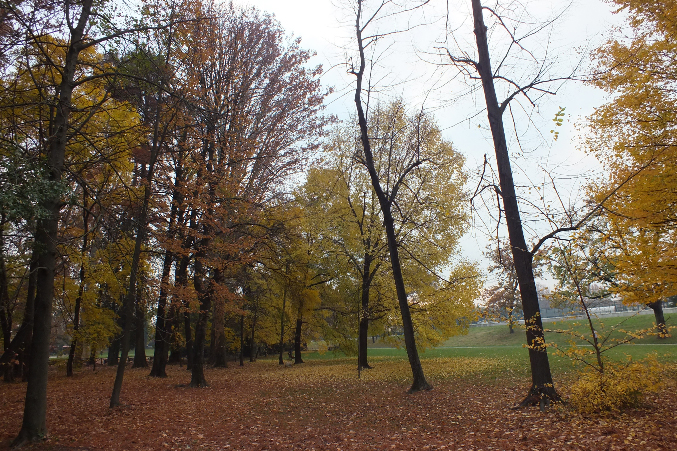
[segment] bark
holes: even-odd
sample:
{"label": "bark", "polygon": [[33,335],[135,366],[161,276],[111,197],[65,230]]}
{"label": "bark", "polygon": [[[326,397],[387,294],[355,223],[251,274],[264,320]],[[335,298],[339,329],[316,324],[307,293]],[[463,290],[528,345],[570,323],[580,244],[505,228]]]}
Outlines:
{"label": "bark", "polygon": [[[120,405],[120,397],[126,364],[129,352],[131,335],[132,329],[135,322],[135,308],[137,300],[137,279],[139,272],[141,249],[145,239],[147,224],[147,217],[151,192],[149,183],[144,185],[144,195],[142,207],[137,222],[137,232],[131,265],[128,290],[123,302],[123,306],[124,328],[120,345],[121,347],[120,361],[118,363],[114,385],[110,400],[110,408]],[[150,168],[147,176],[150,182],[152,179],[152,168]]]}
{"label": "bark", "polygon": [[251,328],[250,343],[250,362],[255,362],[258,353],[257,346],[255,342],[255,333],[256,329],[257,317],[258,311],[256,303],[253,308],[253,315]]}
{"label": "bark", "polygon": [[282,365],[284,364],[284,360],[283,356],[284,352],[284,328],[285,322],[284,320],[286,305],[287,290],[286,285],[283,289],[283,294],[282,307],[280,315],[280,322],[281,326],[280,330],[279,355],[279,364]]}
{"label": "bark", "polygon": [[658,338],[661,339],[668,338],[671,336],[667,327],[664,315],[662,301],[658,299],[658,301],[651,303],[647,304],[654,312],[656,326],[658,333]]}
{"label": "bark", "polygon": [[366,252],[364,260],[362,272],[361,307],[361,311],[359,324],[358,355],[358,365],[360,369],[368,369],[372,368],[368,363],[368,338],[369,316],[369,301],[370,287],[373,276],[371,272],[372,256]]}
{"label": "bark", "polygon": [[153,357],[153,363],[150,374],[151,377],[167,377],[166,370],[166,366],[168,362],[168,356],[170,332],[167,329],[168,321],[166,321],[169,277],[174,259],[173,252],[166,251],[163,263],[163,267],[161,275],[160,294],[159,292],[156,320],[155,341],[155,345]]}
{"label": "bark", "polygon": [[[4,256],[4,231],[2,226],[0,226],[0,324],[3,336],[3,351],[7,351],[11,342],[11,335],[13,324],[13,313],[8,292],[8,282],[6,270],[6,266]],[[2,217],[1,224],[5,224],[5,216],[3,212]]]}
{"label": "bark", "polygon": [[301,346],[302,328],[303,322],[300,309],[299,307],[299,315],[296,321],[296,326],[294,338],[294,363],[299,364],[304,363],[302,359],[301,350]]}
{"label": "bark", "polygon": [[80,285],[78,289],[78,294],[76,298],[74,309],[73,333],[66,370],[67,377],[73,377],[73,369],[78,342],[77,337],[80,321],[80,311],[83,293],[84,293],[84,284],[85,272],[84,265],[80,265],[79,279]]}
{"label": "bark", "polygon": [[[155,345],[152,368],[150,374],[151,377],[167,377],[166,370],[168,359],[171,333],[168,329],[169,323],[166,318],[167,314],[167,303],[170,271],[175,259],[174,253],[168,250],[165,253],[161,275],[160,292],[158,298],[158,302],[156,320],[155,341]],[[175,238],[177,224],[184,216],[184,210],[178,207],[183,204],[184,198],[181,188],[184,183],[184,174],[182,158],[178,158],[175,170],[175,188],[172,194],[172,200],[169,219],[169,223],[167,231],[167,239],[171,240]]]}
{"label": "bark", "polygon": [[533,256],[528,250],[524,236],[514,184],[502,117],[504,107],[498,105],[491,66],[486,32],[480,0],[472,0],[474,27],[479,58],[476,68],[481,77],[496,156],[502,198],[515,268],[521,295],[526,327],[526,331],[532,377],[532,387],[527,398],[519,405],[529,405],[542,400],[559,401],[560,397],[554,389],[545,342],[533,270]]}
{"label": "bark", "polygon": [[[187,354],[187,369],[190,370],[192,366],[192,360],[193,342],[191,324],[189,305],[187,301],[183,299],[181,309],[177,308],[177,330],[182,316],[183,322],[185,343]],[[176,270],[175,281],[175,285],[182,288],[186,288],[188,283],[188,266],[191,258],[187,255],[184,255],[180,260]],[[180,363],[180,353],[177,353]]]}
{"label": "bark", "polygon": [[89,210],[87,204],[87,190],[83,188],[83,240],[80,253],[81,261],[79,272],[79,281],[78,294],[76,298],[74,309],[73,334],[67,364],[67,377],[73,377],[73,368],[78,342],[77,337],[80,324],[80,312],[82,300],[84,292],[85,276],[85,269],[84,262],[88,246],[88,234]]}
{"label": "bark", "polygon": [[133,365],[133,368],[148,367],[148,365],[145,353],[145,347],[146,343],[145,338],[145,316],[141,296],[141,288],[137,292],[137,299],[135,313],[135,353]]}
{"label": "bark", "polygon": [[[180,310],[176,303],[172,303],[171,310],[170,308],[171,316],[171,323],[172,331],[171,335],[173,338],[175,334],[178,334],[181,327],[181,322],[183,315],[181,315]],[[181,348],[178,340],[173,340],[169,345],[171,353],[169,353],[167,361],[168,364],[181,364],[182,359],[181,354]],[[165,357],[168,353],[168,350],[165,350]]]}
{"label": "bark", "polygon": [[191,370],[193,365],[194,359],[194,338],[193,340],[191,321],[189,307],[186,302],[184,305],[184,312],[183,316],[184,322],[184,331],[185,337],[187,358],[186,367],[187,370]]}
{"label": "bark", "polygon": [[[62,202],[58,193],[47,193],[40,203],[47,215],[37,221],[35,237],[35,248],[38,254],[37,289],[35,301],[33,336],[29,359],[29,371],[22,426],[17,436],[13,442],[13,446],[19,446],[27,442],[41,440],[46,436],[47,380],[49,357],[49,349],[52,319],[52,306],[54,286],[54,276],[57,254],[58,225]],[[47,167],[49,181],[57,185],[61,183],[69,126],[74,79],[80,52],[85,48],[84,31],[88,23],[91,12],[92,0],[83,0],[79,17],[75,26],[70,25],[70,43],[67,48],[58,91],[59,97],[53,122],[52,133],[48,141]]]}
{"label": "bark", "polygon": [[413,381],[408,393],[412,393],[422,390],[429,390],[433,387],[426,381],[416,346],[413,325],[402,274],[391,206],[394,199],[387,197],[396,194],[396,187],[392,192],[386,195],[381,186],[378,174],[376,170],[369,140],[367,120],[362,106],[361,97],[363,78],[366,63],[362,35],[363,28],[361,24],[362,4],[362,0],[358,2],[358,11],[356,17],[356,35],[360,57],[360,65],[358,71],[353,73],[356,77],[356,87],[354,99],[358,115],[362,146],[366,165],[383,214],[383,221],[388,241],[388,245],[396,291],[402,319],[406,350],[412,373]]}
{"label": "bark", "polygon": [[240,343],[239,364],[240,366],[244,366],[244,314],[241,314],[240,321]]}
{"label": "bark", "polygon": [[200,310],[195,328],[195,340],[193,346],[193,353],[191,371],[190,387],[204,387],[208,386],[204,374],[204,350],[206,338],[206,326],[211,308],[210,307],[214,282],[212,281],[207,288],[205,285],[205,279],[206,271],[200,259],[204,257],[201,250],[196,257],[193,283],[198,294],[198,298],[200,305]]}
{"label": "bark", "polygon": [[[119,357],[120,351],[121,346],[122,334],[120,334],[114,338],[109,345],[107,362],[108,366],[114,366],[118,365],[119,361]],[[124,327],[124,321],[122,318],[118,318],[118,324],[122,327]]]}

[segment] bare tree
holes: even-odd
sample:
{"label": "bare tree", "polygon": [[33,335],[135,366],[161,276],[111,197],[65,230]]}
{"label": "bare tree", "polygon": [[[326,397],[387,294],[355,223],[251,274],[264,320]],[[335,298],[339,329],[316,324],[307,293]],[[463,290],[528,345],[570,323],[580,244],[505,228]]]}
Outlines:
{"label": "bare tree", "polygon": [[[487,36],[487,27],[484,22],[483,11],[487,10],[495,16],[500,26],[505,29],[512,41],[511,45],[528,53],[533,57],[506,25],[502,18],[491,8],[483,7],[480,0],[472,0],[472,6],[477,54],[476,61],[468,55],[461,57],[454,56],[447,48],[447,54],[453,64],[469,76],[481,79],[495,152],[499,179],[499,185],[494,188],[503,205],[516,276],[520,292],[525,320],[532,378],[532,385],[528,395],[518,406],[525,406],[540,403],[542,409],[551,401],[559,401],[560,397],[554,387],[545,342],[535,281],[533,265],[534,254],[538,247],[530,251],[525,239],[515,187],[506,137],[503,116],[511,101],[521,94],[534,104],[529,96],[532,91],[553,94],[545,88],[553,82],[564,79],[547,79],[544,75],[544,64],[540,65],[536,74],[530,81],[521,84],[500,74],[505,58],[501,62],[496,69],[492,69]],[[499,103],[495,87],[495,80],[505,80],[513,89],[506,99]]]}
{"label": "bare tree", "polygon": [[357,4],[355,25],[356,41],[359,53],[358,66],[351,69],[351,73],[356,77],[356,84],[354,100],[356,106],[360,131],[360,136],[364,157],[363,162],[369,173],[372,184],[382,210],[384,225],[386,232],[395,286],[402,319],[405,343],[407,353],[412,372],[413,382],[408,393],[433,389],[425,378],[415,341],[414,328],[403,278],[392,210],[395,201],[399,190],[403,185],[408,174],[423,163],[419,155],[414,155],[409,160],[395,181],[384,189],[375,165],[369,133],[368,121],[363,104],[362,95],[366,65],[365,48],[375,43],[377,38],[382,35],[365,36],[365,31],[372,21],[377,18],[384,7],[391,2],[383,0],[370,17],[363,17],[363,0],[358,0]]}

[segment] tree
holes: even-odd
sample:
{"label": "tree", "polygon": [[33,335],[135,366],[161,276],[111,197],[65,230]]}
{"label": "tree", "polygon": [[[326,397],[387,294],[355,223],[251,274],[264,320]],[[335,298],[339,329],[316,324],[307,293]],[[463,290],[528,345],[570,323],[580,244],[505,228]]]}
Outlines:
{"label": "tree", "polygon": [[[40,205],[47,214],[36,222],[35,245],[38,252],[37,290],[35,299],[33,337],[30,355],[30,369],[22,427],[14,443],[15,447],[27,441],[39,440],[46,435],[46,410],[47,368],[49,361],[49,338],[51,333],[52,307],[59,213],[61,208],[61,194],[57,188],[61,182],[69,131],[69,122],[72,106],[73,91],[76,85],[76,73],[79,66],[78,58],[81,52],[96,43],[85,36],[94,3],[90,0],[86,0],[73,12],[68,5],[63,5],[67,24],[68,41],[58,86],[53,120],[51,124],[53,132],[47,142],[44,154],[47,156],[47,178],[55,188],[41,199]],[[45,45],[40,40],[42,36],[36,29],[25,30],[33,37],[32,42],[38,46]],[[24,11],[14,10],[14,16],[23,16]]]}
{"label": "tree", "polygon": [[[378,138],[370,136],[368,118],[363,104],[362,95],[366,65],[365,48],[375,43],[379,35],[370,36],[365,34],[367,27],[379,14],[387,2],[381,2],[371,16],[363,17],[364,1],[358,0],[356,6],[355,29],[356,43],[359,57],[356,67],[351,67],[351,72],[356,78],[354,101],[356,106],[362,150],[362,161],[368,172],[382,212],[396,292],[403,325],[405,345],[412,372],[413,381],[409,391],[411,393],[432,388],[425,378],[416,346],[413,324],[403,277],[393,215],[393,209],[396,205],[399,190],[406,186],[406,179],[409,173],[420,167],[425,162],[418,151],[421,144],[420,135],[411,136],[412,140],[403,151],[403,155],[394,168],[386,165],[383,169],[385,173],[378,173],[372,148],[372,138]],[[387,154],[377,156],[387,161]],[[394,129],[392,137],[397,136]]]}
{"label": "tree", "polygon": [[[192,283],[199,306],[192,353],[192,386],[205,386],[202,357],[208,316],[220,287],[228,287],[234,295],[230,300],[239,302],[248,283],[229,283],[243,274],[241,269],[252,266],[261,242],[266,240],[264,211],[275,203],[287,178],[301,169],[306,155],[317,148],[316,139],[329,119],[321,115],[323,96],[319,82],[320,67],[309,70],[304,67],[311,54],[299,48],[299,40],[288,41],[276,20],[255,10],[198,3],[191,6],[196,19],[188,28],[181,41],[189,42],[184,49],[185,80],[189,89],[186,93],[193,117],[186,141],[188,152],[186,172],[191,176],[184,181],[186,214],[189,218],[181,232],[185,241],[177,246],[183,256],[177,274],[184,274],[192,261]],[[242,305],[229,310],[244,313]],[[201,52],[192,52],[197,44]]]}
{"label": "tree", "polygon": [[[409,302],[416,325],[419,346],[432,346],[462,330],[463,318],[469,318],[479,274],[468,263],[453,261],[466,219],[463,159],[447,140],[441,139],[441,132],[430,116],[424,113],[407,114],[403,101],[396,100],[389,103],[372,106],[368,125],[375,156],[375,168],[382,180],[391,180],[406,163],[409,142],[415,142],[421,159],[425,161],[421,168],[410,172],[398,196],[393,214],[397,245],[401,252],[402,272],[409,291]],[[350,351],[354,350],[354,324],[359,321],[358,348],[359,367],[368,368],[367,351],[367,334],[370,326],[374,335],[383,333],[388,329],[402,327],[394,312],[397,308],[395,290],[388,267],[388,250],[380,205],[368,174],[360,162],[362,153],[358,130],[353,126],[344,126],[336,130],[326,148],[323,168],[316,168],[310,172],[304,189],[304,202],[314,229],[319,231],[319,245],[329,257],[324,265],[332,268],[332,283],[337,294],[326,293],[331,299],[323,301],[323,309],[334,313],[330,329]],[[446,271],[452,274],[453,283],[440,277]]]}
{"label": "tree", "polygon": [[662,312],[662,300],[673,294],[677,288],[677,273],[674,262],[676,256],[674,247],[677,219],[675,212],[677,182],[675,162],[675,99],[674,89],[677,79],[674,69],[674,60],[677,53],[674,12],[677,8],[676,2],[616,0],[617,8],[628,12],[632,36],[628,38],[612,39],[593,54],[597,67],[589,82],[613,95],[613,100],[597,109],[588,122],[592,132],[586,146],[603,164],[609,177],[596,179],[589,185],[595,200],[606,199],[603,211],[605,223],[603,239],[614,266],[615,283],[610,289],[622,296],[625,302],[646,304],[653,308],[661,335],[668,334]]}
{"label": "tree", "polygon": [[[332,260],[326,264],[334,267],[333,276],[341,281],[343,297],[347,304],[341,308],[334,302],[330,302],[332,311],[343,316],[354,317],[348,313],[358,312],[359,331],[358,338],[358,367],[371,368],[368,362],[367,347],[369,324],[384,317],[388,308],[378,301],[381,297],[373,294],[371,287],[379,283],[377,278],[386,260],[387,248],[378,201],[368,178],[353,156],[355,143],[352,127],[335,133],[325,152],[326,168],[312,168],[304,188],[304,201],[309,221],[315,229],[320,231],[320,245]],[[337,323],[333,322],[331,330],[337,331]],[[357,309],[354,305],[355,297],[359,298]],[[352,339],[342,340],[344,344],[352,343]],[[351,323],[347,330],[354,330]],[[355,292],[356,296],[344,295]],[[352,337],[346,330],[345,335]]]}
{"label": "tree", "polygon": [[[511,101],[519,95],[524,95],[531,102],[529,92],[533,90],[547,92],[541,85],[553,82],[543,79],[542,64],[532,80],[522,85],[500,73],[507,54],[497,69],[492,69],[487,34],[488,29],[484,22],[483,11],[488,11],[497,18],[497,22],[509,35],[511,42],[509,49],[516,48],[524,50],[523,46],[507,27],[501,17],[493,10],[482,5],[480,0],[472,0],[472,6],[477,54],[477,59],[473,60],[470,56],[456,57],[447,49],[447,54],[453,64],[459,67],[465,73],[475,72],[481,80],[494,147],[499,178],[499,187],[495,187],[502,203],[517,278],[524,312],[532,378],[532,385],[527,396],[519,405],[523,406],[540,403],[542,408],[551,401],[559,401],[560,397],[554,388],[546,347],[538,300],[533,267],[534,252],[542,245],[540,241],[531,251],[525,240],[507,144],[503,116]],[[507,82],[512,92],[499,104],[495,84],[497,80]],[[533,54],[526,52],[533,59]]]}

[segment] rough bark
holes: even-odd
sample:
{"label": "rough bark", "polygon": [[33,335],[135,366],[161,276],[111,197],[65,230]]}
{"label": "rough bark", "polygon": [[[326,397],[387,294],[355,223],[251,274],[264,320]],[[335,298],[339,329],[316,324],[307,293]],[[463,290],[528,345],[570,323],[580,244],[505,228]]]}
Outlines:
{"label": "rough bark", "polygon": [[405,345],[412,373],[413,381],[408,393],[433,389],[425,378],[416,346],[413,324],[402,274],[391,206],[394,199],[388,197],[395,192],[386,194],[383,190],[375,166],[369,138],[367,119],[362,106],[361,97],[363,79],[366,63],[364,46],[362,36],[363,28],[361,23],[362,9],[362,0],[358,4],[358,10],[356,16],[356,35],[360,59],[359,71],[353,72],[356,77],[356,87],[354,99],[358,115],[361,142],[367,168],[383,214],[383,222],[386,232],[391,263],[396,290],[403,326]]}
{"label": "rough bark", "polygon": [[481,77],[496,157],[502,199],[515,268],[521,295],[526,326],[526,332],[532,376],[532,387],[527,397],[520,405],[528,405],[540,402],[544,399],[559,401],[560,397],[554,389],[545,342],[533,270],[533,256],[528,250],[524,236],[514,184],[502,117],[504,107],[498,104],[491,66],[486,32],[480,0],[472,0],[474,27],[479,58],[476,68]]}
{"label": "rough bark", "polygon": [[[29,359],[29,371],[22,426],[18,435],[13,442],[13,446],[19,446],[26,442],[42,440],[46,435],[47,381],[49,358],[49,348],[52,320],[52,307],[54,284],[54,276],[57,254],[58,225],[62,201],[57,193],[47,193],[39,203],[48,214],[43,218],[38,219],[35,236],[35,249],[38,254],[37,289],[35,301],[33,336]],[[91,14],[92,0],[83,0],[79,17],[76,26],[70,25],[70,42],[67,48],[58,92],[59,96],[52,127],[53,132],[48,141],[47,169],[49,181],[57,185],[61,183],[69,126],[74,79],[80,53],[86,46],[84,35]]]}

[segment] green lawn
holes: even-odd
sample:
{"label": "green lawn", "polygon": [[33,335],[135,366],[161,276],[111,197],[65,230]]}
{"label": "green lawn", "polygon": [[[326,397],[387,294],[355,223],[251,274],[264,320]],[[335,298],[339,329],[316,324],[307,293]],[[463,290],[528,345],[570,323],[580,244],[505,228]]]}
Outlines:
{"label": "green lawn", "polygon": [[[420,355],[422,360],[432,359],[445,358],[480,358],[506,362],[513,373],[522,374],[526,377],[529,373],[528,351],[523,345],[526,340],[524,327],[516,328],[515,333],[510,334],[507,325],[492,325],[490,326],[474,326],[469,329],[468,334],[450,338],[441,346],[423,351]],[[589,338],[591,334],[586,321],[577,319],[544,324],[546,331],[546,343],[550,344],[549,353],[553,374],[566,373],[572,369],[572,361],[560,352],[567,349],[572,340],[579,345],[587,343],[574,337],[584,335]],[[648,336],[606,351],[604,355],[615,360],[624,360],[630,357],[635,361],[655,352],[661,361],[673,363],[677,363],[677,329],[671,338],[659,339],[655,336]],[[604,337],[607,333],[611,333],[607,345],[626,335],[619,330],[634,331],[652,328],[654,315],[639,315],[631,317],[609,317],[593,321],[600,337]],[[390,358],[407,359],[404,348],[395,348],[388,344],[378,342],[369,344],[369,358],[377,361]],[[311,352],[304,354],[304,359],[317,360],[344,358],[344,354],[331,352]],[[672,323],[673,318],[666,314],[668,326]],[[571,331],[573,334],[553,332],[554,330]]]}

